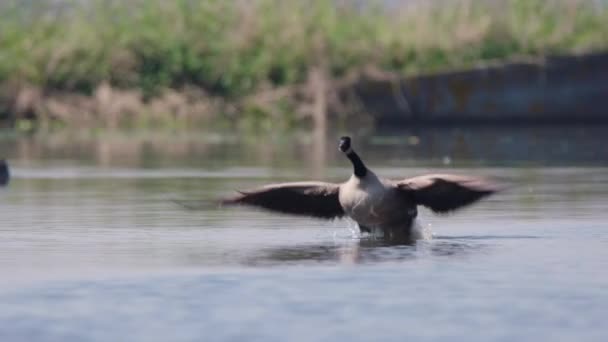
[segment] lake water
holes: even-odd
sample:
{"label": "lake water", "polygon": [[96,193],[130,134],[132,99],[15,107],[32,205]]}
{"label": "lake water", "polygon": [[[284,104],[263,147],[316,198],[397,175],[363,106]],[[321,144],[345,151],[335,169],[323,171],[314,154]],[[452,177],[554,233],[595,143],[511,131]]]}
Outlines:
{"label": "lake water", "polygon": [[0,152],[11,162],[13,178],[9,186],[0,190],[0,341],[335,341],[339,340],[420,341],[607,341],[608,333],[604,319],[608,316],[608,137],[606,127],[566,128],[545,131],[523,128],[507,133],[496,130],[440,130],[368,137],[354,141],[364,159],[381,176],[400,178],[436,171],[491,176],[514,187],[453,215],[437,216],[421,209],[419,222],[433,231],[434,239],[409,246],[387,246],[368,237],[359,237],[353,224],[345,221],[329,222],[275,215],[247,209],[219,209],[214,201],[237,190],[271,182],[306,179],[343,180],[351,173],[347,160],[336,151],[333,137],[322,143],[304,136],[252,139],[225,139],[209,134],[153,138],[144,136],[99,138],[65,137],[0,138]]}

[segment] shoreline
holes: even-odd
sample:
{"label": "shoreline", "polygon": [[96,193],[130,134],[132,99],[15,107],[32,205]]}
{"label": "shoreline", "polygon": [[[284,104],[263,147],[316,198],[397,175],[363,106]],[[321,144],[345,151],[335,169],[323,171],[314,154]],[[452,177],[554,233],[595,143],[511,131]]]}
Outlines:
{"label": "shoreline", "polygon": [[[331,79],[325,74],[317,72],[304,84],[268,90],[239,99],[231,100],[211,95],[199,88],[187,86],[180,90],[165,88],[158,97],[147,99],[138,90],[116,89],[104,81],[89,96],[72,92],[47,91],[28,85],[14,86],[11,96],[0,98],[0,107],[5,109],[14,116],[4,120],[4,126],[17,126],[22,119],[37,129],[47,130],[57,123],[67,127],[100,127],[108,129],[133,128],[159,128],[168,127],[178,129],[220,127],[234,128],[244,121],[249,121],[253,130],[275,129],[288,130],[304,123],[316,127],[318,119],[339,123],[347,119],[360,120],[376,126],[486,124],[536,124],[607,123],[608,117],[603,110],[603,102],[608,95],[608,51],[581,55],[551,56],[526,62],[519,60],[488,64],[465,70],[456,70],[410,77],[369,69],[361,70],[339,80]],[[287,104],[285,111],[281,111],[280,103]]]}
{"label": "shoreline", "polygon": [[[532,65],[550,55],[593,54],[608,50],[608,3],[566,0],[444,1],[417,1],[389,8],[369,4],[362,7],[351,2],[258,0],[242,2],[174,1],[154,0],[124,3],[95,0],[68,3],[58,7],[56,1],[42,0],[35,6],[25,6],[17,2],[0,5],[0,119],[22,130],[61,127],[98,127],[112,129],[125,126],[179,129],[220,124],[234,128],[247,127],[256,130],[284,130],[302,126],[322,127],[329,122],[350,122],[354,119],[371,124],[381,110],[361,100],[357,88],[374,82],[403,85],[409,91],[404,98],[413,104],[409,111],[417,115],[464,112],[474,109],[466,106],[467,99],[479,102],[475,95],[484,83],[478,80],[469,85],[441,86],[442,77],[455,79],[455,83],[468,83],[466,77],[455,74],[476,70],[480,64],[493,71],[501,64]],[[387,97],[396,90],[384,87],[376,102],[393,101]],[[410,84],[422,87],[419,103],[407,97],[416,90]],[[524,82],[521,92],[539,91]],[[465,107],[461,112],[450,110],[447,106]],[[453,101],[443,93],[458,93]],[[494,75],[503,77],[518,68]]]}

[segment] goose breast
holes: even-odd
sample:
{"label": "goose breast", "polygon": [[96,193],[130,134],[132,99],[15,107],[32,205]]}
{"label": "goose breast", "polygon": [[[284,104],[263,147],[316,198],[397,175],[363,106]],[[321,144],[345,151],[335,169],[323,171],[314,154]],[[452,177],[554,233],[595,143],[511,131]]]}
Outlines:
{"label": "goose breast", "polygon": [[341,186],[339,197],[340,203],[346,214],[358,223],[370,227],[380,227],[388,225],[397,224],[401,222],[409,222],[411,218],[416,216],[416,210],[415,206],[404,199],[394,187],[381,181],[375,177],[361,180],[353,176],[350,180]]}

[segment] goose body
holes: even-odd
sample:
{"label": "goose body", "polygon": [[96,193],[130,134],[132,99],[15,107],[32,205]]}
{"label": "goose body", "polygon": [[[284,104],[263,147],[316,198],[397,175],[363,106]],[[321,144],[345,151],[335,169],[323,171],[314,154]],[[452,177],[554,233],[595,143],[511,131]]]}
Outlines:
{"label": "goose body", "polygon": [[4,186],[8,185],[10,178],[9,168],[8,165],[5,160],[1,159],[0,160],[0,186]]}
{"label": "goose body", "polygon": [[416,207],[411,203],[406,200],[399,193],[392,185],[380,179],[373,172],[369,172],[363,179],[353,176],[345,183],[340,186],[339,197],[339,201],[345,213],[345,215],[356,221],[359,225],[370,228],[386,226],[393,223],[398,222],[402,223],[415,216]]}
{"label": "goose body", "polygon": [[423,205],[438,213],[444,213],[463,207],[497,191],[498,187],[480,178],[445,174],[427,175],[401,180],[390,180],[381,178],[367,168],[351,146],[350,137],[342,137],[338,148],[347,156],[353,165],[353,175],[345,182],[340,184],[321,182],[302,182],[273,184],[257,189],[241,192],[237,196],[221,201],[225,205],[251,205],[286,214],[302,215],[328,219],[348,217],[356,222],[362,232],[372,232],[380,230],[385,238],[401,241],[416,238],[412,233],[413,222],[417,215],[417,205]]}

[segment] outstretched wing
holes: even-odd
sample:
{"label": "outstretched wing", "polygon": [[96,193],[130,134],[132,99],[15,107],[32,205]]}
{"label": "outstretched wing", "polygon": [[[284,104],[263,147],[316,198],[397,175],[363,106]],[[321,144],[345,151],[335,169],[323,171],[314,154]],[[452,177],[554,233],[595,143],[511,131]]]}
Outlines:
{"label": "outstretched wing", "polygon": [[298,182],[294,183],[285,183],[268,185],[258,189],[240,192],[240,195],[223,200],[221,205],[246,205],[255,206],[281,213],[309,216],[320,218],[329,219],[343,216],[344,212],[339,202],[339,185],[330,183],[316,182]]}
{"label": "outstretched wing", "polygon": [[446,174],[432,174],[403,180],[396,182],[396,186],[404,195],[413,200],[416,204],[425,206],[438,213],[443,213],[461,208],[500,190],[499,186],[481,178]]}

